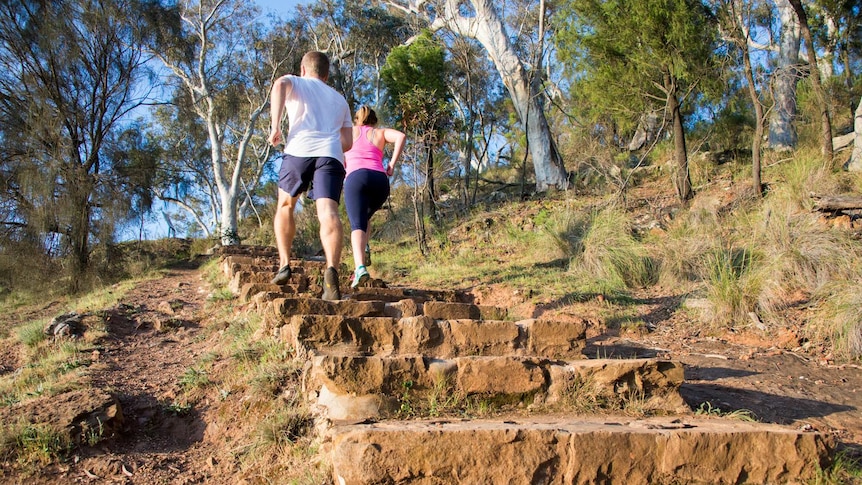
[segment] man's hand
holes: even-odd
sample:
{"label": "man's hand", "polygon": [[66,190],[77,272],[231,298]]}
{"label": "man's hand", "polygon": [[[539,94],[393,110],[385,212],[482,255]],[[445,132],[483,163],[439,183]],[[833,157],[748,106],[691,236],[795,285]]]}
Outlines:
{"label": "man's hand", "polygon": [[282,135],[281,130],[277,129],[272,129],[268,138],[269,143],[274,147],[276,147],[282,143]]}

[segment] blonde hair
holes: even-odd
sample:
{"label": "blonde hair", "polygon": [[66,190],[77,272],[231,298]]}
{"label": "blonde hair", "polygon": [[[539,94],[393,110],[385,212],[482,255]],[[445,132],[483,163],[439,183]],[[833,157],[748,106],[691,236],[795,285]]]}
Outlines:
{"label": "blonde hair", "polygon": [[363,105],[357,111],[354,117],[355,124],[362,126],[377,126],[378,120],[375,111],[371,108],[367,106]]}

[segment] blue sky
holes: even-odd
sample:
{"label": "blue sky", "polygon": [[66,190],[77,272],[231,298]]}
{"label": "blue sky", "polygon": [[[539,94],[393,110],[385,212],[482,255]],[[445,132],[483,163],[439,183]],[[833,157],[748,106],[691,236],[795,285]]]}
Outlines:
{"label": "blue sky", "polygon": [[296,5],[301,4],[306,4],[311,3],[311,0],[255,0],[255,3],[265,11],[271,11],[286,17],[293,13]]}

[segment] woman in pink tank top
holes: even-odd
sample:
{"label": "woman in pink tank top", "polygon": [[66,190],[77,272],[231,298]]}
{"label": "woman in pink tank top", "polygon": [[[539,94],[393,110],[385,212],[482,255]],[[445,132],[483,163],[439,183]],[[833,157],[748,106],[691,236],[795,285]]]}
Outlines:
{"label": "woman in pink tank top", "polygon": [[[390,189],[388,177],[393,175],[395,165],[398,161],[402,152],[406,138],[405,134],[397,130],[386,128],[376,128],[378,120],[375,111],[367,106],[362,106],[354,116],[353,147],[345,153],[346,178],[344,184],[344,198],[351,229],[351,241],[355,266],[355,270],[351,287],[356,288],[370,278],[367,268],[370,264],[370,251],[368,247],[368,231],[370,217],[381,208],[389,195]],[[392,156],[388,164],[383,164],[384,147],[388,142],[394,145]]]}

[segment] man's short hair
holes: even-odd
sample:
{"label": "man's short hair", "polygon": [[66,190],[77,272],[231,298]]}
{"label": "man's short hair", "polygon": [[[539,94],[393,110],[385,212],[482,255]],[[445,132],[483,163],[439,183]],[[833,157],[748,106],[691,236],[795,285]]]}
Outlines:
{"label": "man's short hair", "polygon": [[305,54],[301,61],[307,72],[319,78],[324,80],[328,79],[330,62],[326,54],[316,51],[310,51]]}

